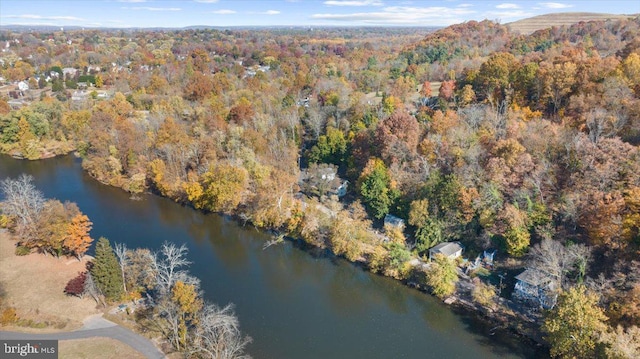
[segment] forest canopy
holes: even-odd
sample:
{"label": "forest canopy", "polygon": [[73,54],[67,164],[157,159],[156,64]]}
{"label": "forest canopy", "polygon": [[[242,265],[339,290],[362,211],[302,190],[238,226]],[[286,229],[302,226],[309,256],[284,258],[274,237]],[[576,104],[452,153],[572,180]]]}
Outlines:
{"label": "forest canopy", "polygon": [[[2,55],[2,77],[8,81],[28,81],[32,86],[23,95],[28,105],[13,109],[8,98],[0,99],[0,150],[18,157],[35,158],[75,150],[83,159],[83,167],[96,179],[134,193],[153,192],[203,210],[231,214],[258,227],[274,229],[368,265],[372,270],[406,279],[411,273],[404,264],[412,257],[424,257],[431,246],[448,241],[460,241],[471,255],[493,248],[521,268],[542,265],[534,259],[551,256],[543,248],[553,248],[575,261],[562,272],[561,291],[585,284],[580,290],[596,292],[610,327],[640,325],[638,306],[640,287],[640,50],[640,17],[625,20],[582,22],[569,27],[554,27],[523,36],[494,21],[472,21],[432,32],[401,29],[238,30],[112,31],[1,32],[1,39],[12,44]],[[383,230],[383,220],[389,213],[408,223],[402,230]],[[577,256],[576,247],[589,253]]]}

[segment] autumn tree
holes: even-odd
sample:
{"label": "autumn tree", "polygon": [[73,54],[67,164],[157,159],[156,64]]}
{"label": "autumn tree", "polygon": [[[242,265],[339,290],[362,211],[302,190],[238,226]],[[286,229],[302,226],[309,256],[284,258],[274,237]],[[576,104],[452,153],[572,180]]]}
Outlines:
{"label": "autumn tree", "polygon": [[177,348],[183,347],[187,345],[188,330],[194,326],[197,325],[198,313],[202,308],[203,304],[196,287],[194,284],[187,284],[180,281],[177,281],[172,289],[171,301],[177,305],[177,328],[175,328],[175,344]]}
{"label": "autumn tree", "polygon": [[86,280],[87,272],[81,272],[75,277],[70,280],[66,285],[64,290],[65,294],[70,295],[77,296],[81,298],[84,296],[85,290],[85,284]]}
{"label": "autumn tree", "polygon": [[73,255],[80,259],[81,259],[93,241],[89,234],[92,227],[92,223],[86,215],[79,213],[72,218],[67,229],[67,234],[63,241],[63,245],[68,253]]}
{"label": "autumn tree", "polygon": [[506,228],[503,234],[507,253],[513,256],[519,257],[525,254],[530,244],[530,234],[527,213],[515,206],[510,204],[507,204],[504,211],[501,216],[506,224]]}
{"label": "autumn tree", "polygon": [[574,62],[568,61],[567,62],[550,64],[548,63],[542,63],[538,75],[542,77],[544,85],[543,98],[546,99],[551,106],[552,112],[555,115],[565,105],[569,95],[573,92],[573,88],[576,82],[577,65]]}
{"label": "autumn tree", "polygon": [[142,293],[146,292],[154,288],[156,284],[156,275],[154,263],[154,257],[151,251],[147,249],[136,248],[136,249],[126,251],[125,269],[126,269],[125,275],[126,287],[129,292],[136,291],[134,292]]}
{"label": "autumn tree", "polygon": [[196,101],[201,101],[209,95],[214,89],[214,85],[211,77],[201,72],[197,72],[190,76],[186,86],[183,91],[184,95],[187,100]]}
{"label": "autumn tree", "polygon": [[30,159],[36,159],[40,156],[37,143],[38,139],[34,133],[32,132],[31,125],[23,116],[18,122],[19,131],[18,134],[18,142],[21,153],[25,158]]}
{"label": "autumn tree", "polygon": [[458,280],[457,268],[455,260],[450,259],[442,254],[437,254],[433,259],[426,271],[426,284],[430,287],[433,294],[442,299],[446,298],[455,292],[456,284]]}
{"label": "autumn tree", "polygon": [[486,99],[493,103],[499,103],[505,99],[507,89],[511,84],[511,74],[515,67],[516,60],[512,54],[503,52],[498,52],[491,55],[487,61],[482,64],[478,73],[475,79],[476,94],[481,94],[481,99]]}
{"label": "autumn tree", "polygon": [[455,81],[451,80],[447,80],[449,81],[443,81],[439,89],[439,98],[446,101],[450,101],[452,100],[455,93]]}
{"label": "autumn tree", "polygon": [[626,329],[619,325],[615,329],[611,329],[603,333],[602,340],[607,346],[605,352],[608,358],[623,359],[631,359],[640,357],[640,327],[632,326]]}
{"label": "autumn tree", "polygon": [[188,183],[184,186],[189,199],[195,207],[215,212],[229,212],[235,209],[241,201],[243,192],[247,185],[248,176],[246,169],[228,164],[224,163],[220,163],[211,167],[202,177],[201,182]]}
{"label": "autumn tree", "polygon": [[493,309],[496,305],[496,299],[497,295],[496,291],[496,287],[490,284],[487,284],[479,280],[474,280],[475,284],[472,291],[472,296],[475,301],[479,304],[486,307]]}
{"label": "autumn tree", "polygon": [[246,98],[242,97],[229,111],[227,118],[228,122],[233,123],[240,125],[247,123],[252,120],[255,115],[255,111],[251,102]]}
{"label": "autumn tree", "polygon": [[410,160],[415,153],[420,135],[419,125],[415,117],[403,111],[396,111],[390,116],[379,123],[376,132],[376,139],[379,145],[380,156],[388,163],[397,162],[406,162]]}
{"label": "autumn tree", "polygon": [[582,285],[578,285],[561,294],[555,308],[549,312],[544,321],[542,329],[547,335],[547,340],[551,346],[551,355],[555,357],[568,358],[581,358],[594,357],[596,348],[600,338],[599,334],[606,328],[604,323],[607,319],[602,309],[598,307],[598,295],[590,292]]}
{"label": "autumn tree", "polygon": [[420,95],[424,97],[431,97],[432,95],[432,91],[431,84],[429,81],[425,81],[422,85],[422,86],[420,90]]}

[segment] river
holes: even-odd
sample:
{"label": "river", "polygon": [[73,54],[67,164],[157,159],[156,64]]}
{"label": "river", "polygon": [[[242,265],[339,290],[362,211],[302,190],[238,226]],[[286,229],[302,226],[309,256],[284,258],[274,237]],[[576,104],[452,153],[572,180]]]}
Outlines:
{"label": "river", "polygon": [[107,237],[113,242],[125,243],[129,248],[144,247],[156,250],[165,241],[189,247],[188,259],[192,262],[191,273],[199,277],[207,300],[223,305],[232,302],[240,321],[242,331],[254,338],[247,351],[256,359],[349,358],[536,358],[542,355],[529,345],[518,342],[515,338],[498,334],[489,336],[489,329],[472,316],[456,313],[435,298],[405,286],[394,280],[369,273],[345,261],[319,251],[301,249],[298,244],[289,241],[263,250],[263,245],[270,236],[222,216],[202,213],[154,195],[144,195],[141,200],[131,200],[125,191],[101,184],[82,171],[79,159],[69,156],[39,161],[18,161],[6,156],[0,156],[0,179],[26,173],[34,176],[36,186],[49,198],[76,202],[80,209],[93,221],[92,238]]}

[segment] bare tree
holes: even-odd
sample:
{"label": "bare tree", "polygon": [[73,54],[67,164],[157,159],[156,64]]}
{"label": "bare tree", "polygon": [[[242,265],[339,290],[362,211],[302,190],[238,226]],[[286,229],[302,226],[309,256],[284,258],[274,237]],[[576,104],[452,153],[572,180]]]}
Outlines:
{"label": "bare tree", "polygon": [[4,212],[10,216],[14,216],[19,220],[18,229],[21,231],[32,229],[37,221],[38,216],[44,207],[45,199],[42,193],[37,189],[33,183],[33,177],[29,175],[23,174],[17,179],[8,178],[0,182],[0,190],[4,195],[5,199],[2,208]]}
{"label": "bare tree", "polygon": [[597,143],[603,137],[607,136],[608,131],[607,130],[608,115],[606,110],[602,108],[597,108],[590,111],[587,115],[586,121],[586,125],[589,131],[589,138],[593,143]]}
{"label": "bare tree", "polygon": [[529,259],[528,263],[529,267],[548,274],[552,276],[562,287],[566,287],[566,277],[568,273],[575,273],[577,282],[582,281],[586,273],[587,267],[591,257],[590,249],[582,244],[576,244],[566,247],[556,240],[545,238],[538,244],[533,246],[529,254]]}
{"label": "bare tree", "polygon": [[84,285],[84,290],[83,295],[89,295],[95,300],[98,305],[106,306],[103,300],[99,290],[96,285],[94,281],[90,271],[86,271],[86,277]]}
{"label": "bare tree", "polygon": [[572,261],[573,271],[575,279],[578,283],[582,283],[586,275],[587,268],[592,257],[591,250],[590,248],[582,244],[574,244],[567,248],[568,255]]}
{"label": "bare tree", "polygon": [[165,242],[162,246],[160,252],[154,255],[153,265],[156,276],[156,282],[157,288],[161,295],[169,293],[172,287],[178,280],[188,284],[193,284],[197,286],[199,284],[199,280],[193,276],[189,275],[188,271],[183,268],[192,263],[185,258],[188,250],[184,244],[179,247]]}
{"label": "bare tree", "polygon": [[128,250],[125,243],[115,243],[113,248],[119,263],[121,269],[123,286],[124,292],[127,293],[127,289],[125,277],[125,273],[126,269],[129,264]]}
{"label": "bare tree", "polygon": [[162,319],[153,321],[163,333],[165,337],[169,340],[176,350],[181,350],[180,343],[180,316],[181,312],[178,303],[165,296],[157,303],[156,307],[157,313]]}
{"label": "bare tree", "polygon": [[193,334],[193,343],[192,352],[197,353],[205,357],[224,359],[245,359],[251,357],[244,353],[245,348],[253,340],[247,336],[243,336],[239,329],[238,319],[233,312],[233,307],[230,305],[221,308],[213,304],[206,304],[200,312],[199,315],[198,325]]}

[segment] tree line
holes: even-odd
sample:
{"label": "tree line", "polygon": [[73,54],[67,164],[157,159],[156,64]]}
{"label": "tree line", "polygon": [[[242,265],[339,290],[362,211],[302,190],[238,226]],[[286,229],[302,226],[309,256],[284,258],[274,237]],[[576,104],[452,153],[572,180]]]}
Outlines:
{"label": "tree line", "polygon": [[[159,334],[170,343],[172,349],[193,358],[249,358],[244,351],[252,339],[242,334],[232,304],[222,307],[204,300],[199,279],[188,273],[187,247],[164,243],[158,253],[142,248],[132,250],[117,242],[113,248],[108,238],[100,237],[95,245],[95,255],[86,265],[86,269],[68,282],[64,289],[65,294],[81,297],[89,296],[95,300],[96,304],[104,307],[130,300],[147,303],[136,313],[136,320],[140,329]],[[93,241],[89,234],[91,223],[86,215],[82,214],[74,204],[45,199],[40,191],[33,185],[31,176],[23,175],[16,179],[8,178],[0,182],[0,191],[5,199],[0,203],[1,225],[10,229],[17,239],[16,254],[25,255],[34,250],[55,255],[73,256],[79,259],[86,253]]]}
{"label": "tree line", "polygon": [[[150,191],[206,211],[229,213],[256,227],[274,229],[368,266],[370,270],[403,279],[418,279],[444,295],[451,292],[448,280],[442,292],[425,274],[409,265],[412,258],[426,257],[429,248],[446,241],[460,240],[471,258],[486,249],[497,248],[501,259],[497,264],[509,269],[531,267],[551,275],[561,295],[581,286],[600,295],[598,305],[609,318],[609,326],[630,330],[640,324],[638,308],[640,281],[637,275],[640,234],[639,69],[638,18],[626,20],[580,24],[523,35],[511,33],[505,26],[487,21],[456,25],[425,36],[391,32],[385,41],[374,41],[379,34],[335,29],[315,34],[292,32],[197,31],[117,33],[80,39],[74,33],[53,33],[55,41],[39,52],[37,71],[59,64],[88,71],[99,63],[104,84],[114,94],[110,98],[78,102],[47,97],[19,110],[7,110],[0,118],[0,131],[7,150],[36,155],[46,141],[69,143],[83,159],[83,166],[94,178],[134,193]],[[349,180],[348,195],[340,199],[327,194],[321,172],[333,167],[332,181]],[[388,213],[406,220],[406,230],[383,229],[382,221]],[[22,39],[18,54],[38,46],[38,33],[16,35]],[[482,283],[475,296],[482,302],[498,291]],[[305,179],[316,181],[306,189]],[[27,67],[15,62],[12,69]]]}

